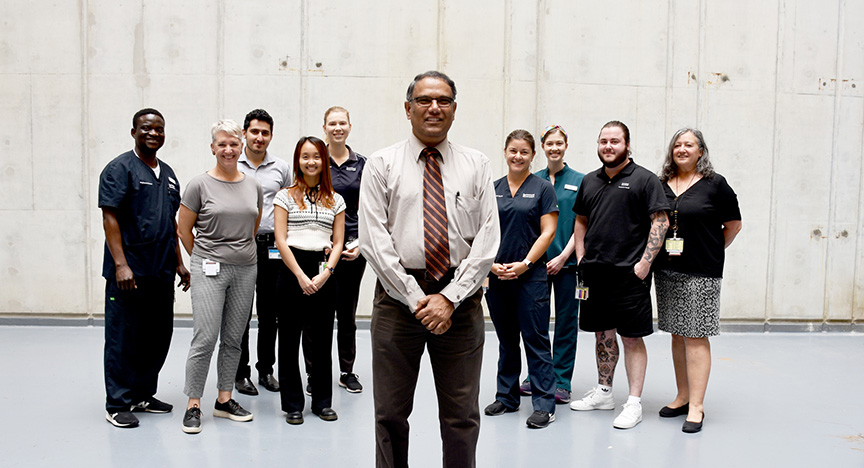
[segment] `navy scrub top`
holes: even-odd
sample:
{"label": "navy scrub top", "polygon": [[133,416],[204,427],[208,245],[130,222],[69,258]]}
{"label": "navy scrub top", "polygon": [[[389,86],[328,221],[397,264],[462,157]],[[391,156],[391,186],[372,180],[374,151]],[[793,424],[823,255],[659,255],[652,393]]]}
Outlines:
{"label": "navy scrub top", "polygon": [[[160,178],[156,177],[152,169],[137,157],[134,152],[130,151],[112,160],[100,174],[98,206],[112,208],[116,211],[125,257],[130,268],[136,277],[173,281],[177,266],[177,239],[175,217],[180,205],[180,186],[172,168],[160,160]],[[104,251],[102,276],[113,281],[116,277],[115,265],[106,241]]]}
{"label": "navy scrub top", "polygon": [[[495,263],[503,264],[523,261],[541,232],[540,219],[543,215],[559,211],[555,191],[551,183],[531,173],[512,197],[506,176],[495,181],[494,185],[501,229],[501,240]],[[545,267],[546,257],[545,253],[519,278],[528,281],[545,281],[547,276]],[[490,274],[490,278],[497,278],[494,274]]]}

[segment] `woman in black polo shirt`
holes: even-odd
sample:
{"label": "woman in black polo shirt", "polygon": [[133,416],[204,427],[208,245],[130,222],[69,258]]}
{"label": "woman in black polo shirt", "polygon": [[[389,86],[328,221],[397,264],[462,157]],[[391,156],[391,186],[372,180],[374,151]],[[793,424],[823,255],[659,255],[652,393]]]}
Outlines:
{"label": "woman in black polo shirt", "polygon": [[509,174],[494,182],[501,231],[501,243],[489,276],[489,289],[486,298],[499,341],[499,353],[496,400],[485,408],[485,415],[494,416],[517,411],[520,403],[519,378],[521,369],[520,334],[525,347],[534,413],[526,420],[529,427],[542,428],[554,421],[556,380],[553,370],[549,334],[550,307],[546,267],[546,252],[555,235],[558,215],[557,198],[552,184],[529,172],[535,153],[533,136],[525,130],[514,130],[506,139],[505,154]]}
{"label": "woman in black polo shirt", "polygon": [[672,352],[678,393],[674,401],[660,410],[660,417],[688,416],[681,430],[690,433],[701,431],[704,419],[703,402],[711,366],[709,337],[719,335],[719,306],[721,279],[724,265],[724,249],[730,245],[742,227],[741,218],[736,195],[723,176],[714,172],[702,132],[691,128],[683,128],[675,133],[670,142],[660,177],[671,208],[669,228],[666,235],[665,247],[660,256],[655,279],[659,324],[659,328],[672,334]]}
{"label": "woman in black polo shirt", "polygon": [[366,157],[356,152],[346,144],[351,130],[350,116],[347,110],[337,106],[328,109],[324,115],[324,130],[330,156],[330,171],[333,189],[344,198],[346,204],[345,217],[345,245],[339,265],[334,276],[338,292],[336,312],[337,329],[337,346],[340,372],[339,385],[351,393],[361,393],[363,388],[353,370],[356,354],[356,326],[355,319],[360,287],[367,263],[358,250],[358,213],[360,185]]}

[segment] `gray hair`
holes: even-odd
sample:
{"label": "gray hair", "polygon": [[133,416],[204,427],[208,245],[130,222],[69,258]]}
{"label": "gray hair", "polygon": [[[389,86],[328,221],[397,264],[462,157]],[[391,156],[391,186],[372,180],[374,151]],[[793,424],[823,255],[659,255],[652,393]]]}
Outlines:
{"label": "gray hair", "polygon": [[225,133],[230,136],[236,137],[242,141],[242,135],[243,129],[235,120],[225,119],[224,120],[220,120],[213,124],[211,128],[211,142],[215,142],[218,133]]}
{"label": "gray hair", "polygon": [[669,143],[664,161],[659,176],[661,181],[665,183],[672,177],[677,176],[678,168],[673,159],[673,155],[674,147],[678,139],[686,133],[690,133],[696,138],[702,154],[697,162],[695,170],[698,174],[707,179],[712,178],[715,172],[712,164],[709,158],[709,151],[702,133],[700,130],[690,127],[684,127],[674,133]]}

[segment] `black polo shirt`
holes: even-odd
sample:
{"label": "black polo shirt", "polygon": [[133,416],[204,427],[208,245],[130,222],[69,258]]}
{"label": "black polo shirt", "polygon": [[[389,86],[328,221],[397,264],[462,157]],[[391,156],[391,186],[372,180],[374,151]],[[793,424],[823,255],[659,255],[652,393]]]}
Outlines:
{"label": "black polo shirt", "polygon": [[[495,181],[494,185],[499,216],[501,235],[501,240],[495,262],[503,264],[523,261],[540,235],[541,231],[540,219],[543,215],[559,211],[555,191],[551,183],[531,173],[512,197],[506,176]],[[545,253],[537,260],[527,272],[522,274],[519,278],[528,281],[546,281],[546,257]]]}
{"label": "black polo shirt", "polygon": [[[175,217],[180,205],[180,185],[172,168],[160,160],[160,177],[156,177],[152,169],[137,157],[132,150],[113,159],[103,170],[100,176],[98,202],[99,208],[108,207],[115,209],[121,233],[123,249],[128,265],[136,277],[173,281],[177,266],[177,240]],[[115,262],[105,241],[102,275],[108,280],[116,279]]]}
{"label": "black polo shirt", "polygon": [[650,215],[656,212],[669,210],[669,205],[658,177],[646,169],[638,165],[631,158],[629,163],[610,180],[603,167],[590,173],[584,177],[573,208],[575,214],[587,217],[587,231],[585,237],[585,254],[582,261],[585,265],[600,264],[624,268],[631,268],[640,260],[646,246],[651,225]]}
{"label": "black polo shirt", "polygon": [[359,196],[362,174],[366,161],[366,157],[353,151],[349,146],[349,158],[339,167],[332,158],[330,160],[330,166],[331,180],[334,191],[338,193],[342,196],[346,203],[345,218],[345,243],[350,238],[358,238],[358,218]]}

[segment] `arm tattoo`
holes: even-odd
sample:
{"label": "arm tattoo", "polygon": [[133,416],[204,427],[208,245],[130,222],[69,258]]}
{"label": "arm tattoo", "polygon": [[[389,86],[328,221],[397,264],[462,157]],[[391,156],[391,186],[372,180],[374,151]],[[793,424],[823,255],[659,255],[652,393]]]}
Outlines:
{"label": "arm tattoo", "polygon": [[649,236],[642,258],[644,260],[650,264],[654,261],[661,248],[667,230],[669,225],[668,217],[665,211],[660,211],[651,214],[652,224],[650,229]]}

